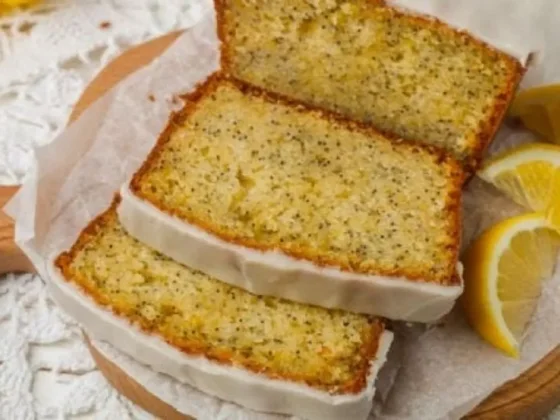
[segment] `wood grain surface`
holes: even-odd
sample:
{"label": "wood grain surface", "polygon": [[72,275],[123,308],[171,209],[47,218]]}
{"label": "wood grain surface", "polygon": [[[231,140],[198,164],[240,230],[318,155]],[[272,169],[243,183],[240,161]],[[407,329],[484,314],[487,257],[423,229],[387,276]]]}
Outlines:
{"label": "wood grain surface", "polygon": [[18,186],[2,186],[0,189],[0,274],[11,272],[35,272],[33,265],[21,251],[14,242],[14,225],[11,219],[1,210],[4,206],[18,190]]}
{"label": "wood grain surface", "polygon": [[126,374],[116,365],[113,362],[106,358],[92,345],[90,340],[86,337],[86,342],[90,350],[90,352],[97,366],[111,385],[127,398],[155,416],[164,420],[193,420],[192,417],[187,416],[177,411],[176,409],[149,392],[137,382]]}
{"label": "wood grain surface", "polygon": [[[555,407],[560,405],[560,347],[557,347],[538,363],[519,377],[505,384],[497,390],[465,418],[471,419],[530,420],[541,420]],[[126,76],[149,63],[160,54],[175,40],[179,33],[172,33],[127,51],[107,66],[86,89],[75,107],[71,118],[75,119],[93,102]],[[116,365],[102,356],[88,341],[92,355],[100,370],[114,387],[129,399],[161,419],[178,420],[190,420],[190,417],[184,415],[149,392],[126,374]],[[0,273],[12,271],[33,271],[33,267],[13,242],[13,225],[7,216],[0,211]],[[0,187],[0,208],[18,188],[16,187]]]}

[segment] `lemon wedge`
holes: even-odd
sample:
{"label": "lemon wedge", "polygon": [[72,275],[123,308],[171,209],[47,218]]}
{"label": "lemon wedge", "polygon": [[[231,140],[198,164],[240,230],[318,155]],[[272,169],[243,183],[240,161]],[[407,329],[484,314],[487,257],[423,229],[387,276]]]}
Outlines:
{"label": "lemon wedge", "polygon": [[469,323],[485,340],[508,355],[514,357],[518,357],[520,344],[524,333],[536,307],[541,292],[542,282],[552,276],[560,247],[560,235],[548,227],[547,219],[538,213],[531,213],[507,219],[488,229],[471,244],[463,256],[465,290],[461,300]]}
{"label": "lemon wedge", "polygon": [[545,213],[552,225],[560,229],[560,145],[555,145],[543,143],[530,143],[516,147],[485,162],[478,173],[479,177],[492,184],[520,205],[532,211]]}
{"label": "lemon wedge", "polygon": [[515,97],[511,104],[508,112],[510,116],[519,119],[525,127],[541,136],[545,139],[551,142],[560,143],[560,83],[553,85],[546,85],[528,89],[521,92]]}

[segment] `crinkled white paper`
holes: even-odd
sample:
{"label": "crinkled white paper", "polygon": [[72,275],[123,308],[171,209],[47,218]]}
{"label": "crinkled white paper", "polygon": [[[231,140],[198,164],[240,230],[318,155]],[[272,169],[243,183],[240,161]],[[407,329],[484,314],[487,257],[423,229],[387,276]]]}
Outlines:
{"label": "crinkled white paper", "polygon": [[[71,245],[87,222],[107,206],[118,188],[141,163],[167,121],[169,113],[175,106],[174,95],[186,92],[218,67],[219,53],[212,5],[206,1],[199,23],[185,33],[153,64],[138,71],[101,98],[52,143],[37,150],[35,165],[28,175],[21,190],[8,207],[8,211],[16,220],[16,241],[46,279],[45,260],[54,252]],[[539,307],[525,339],[520,361],[507,358],[481,341],[466,325],[459,310],[453,312],[441,327],[432,328],[421,336],[411,330],[403,342],[403,365],[380,416],[386,419],[455,419],[466,413],[500,384],[518,375],[560,343],[560,274],[546,283]],[[524,60],[530,52],[536,52],[534,64],[521,85],[525,87],[560,81],[560,3],[555,0],[397,0],[399,5],[432,14],[456,26],[469,29],[476,35]],[[274,418],[253,413],[204,395],[163,375],[159,375],[103,343],[98,343],[102,351],[153,393],[176,406],[179,411],[214,420],[229,412],[236,419]],[[464,245],[489,224],[521,211],[475,177],[468,187],[464,198],[465,218]],[[503,128],[489,152],[531,139],[530,135]]]}

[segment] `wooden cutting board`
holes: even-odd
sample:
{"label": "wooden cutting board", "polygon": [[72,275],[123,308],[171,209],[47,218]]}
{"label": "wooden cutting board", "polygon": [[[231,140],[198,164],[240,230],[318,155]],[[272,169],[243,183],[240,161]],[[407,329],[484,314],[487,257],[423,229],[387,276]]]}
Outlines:
{"label": "wooden cutting board", "polygon": [[[503,385],[466,417],[470,419],[496,419],[541,420],[555,407],[560,405],[560,345],[538,363],[518,378]],[[175,40],[179,33],[172,33],[129,50],[108,65],[93,81],[85,91],[75,107],[71,119],[75,119],[92,103],[109,89],[126,76],[149,63],[160,54]],[[131,400],[156,416],[166,420],[185,420],[189,418],[162,401],[125,374],[120,368],[102,356],[88,341],[91,352],[100,370],[116,389]],[[24,272],[33,271],[33,267],[13,241],[13,223],[4,213],[0,211],[0,273],[16,271]],[[0,209],[9,198],[17,191],[17,187],[0,187]]]}

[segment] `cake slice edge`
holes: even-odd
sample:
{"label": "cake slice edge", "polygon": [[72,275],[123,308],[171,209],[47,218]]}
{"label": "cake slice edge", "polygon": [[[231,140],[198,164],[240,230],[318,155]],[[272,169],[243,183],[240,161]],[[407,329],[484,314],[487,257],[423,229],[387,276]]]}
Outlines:
{"label": "cake slice edge", "polygon": [[[94,293],[89,292],[76,280],[63,273],[61,265],[67,262],[67,253],[57,253],[47,261],[48,286],[51,294],[57,303],[95,338],[105,341],[134,359],[160,372],[167,374],[208,394],[260,411],[300,415],[306,418],[337,419],[349,413],[356,418],[366,418],[370,411],[375,393],[375,382],[380,369],[384,364],[393,339],[393,333],[383,328],[378,338],[375,354],[370,357],[364,385],[359,391],[339,394],[333,394],[306,384],[271,378],[256,372],[236,366],[215,362],[204,356],[191,355],[166,343],[162,337],[142,330],[140,326],[119,315],[109,306],[99,303]],[[91,221],[81,233],[73,246],[79,247],[105,215],[114,211],[119,199],[117,197],[109,209]]]}
{"label": "cake slice edge", "polygon": [[[331,112],[314,108],[292,99],[254,87],[216,71],[185,97],[186,106],[172,116],[142,165],[122,187],[120,192],[122,200],[117,211],[120,222],[130,235],[178,262],[190,266],[222,281],[256,294],[273,296],[308,304],[379,316],[391,319],[426,323],[435,322],[450,311],[463,290],[461,264],[458,259],[460,223],[460,191],[464,174],[458,162],[442,150],[432,146],[414,143],[381,133],[373,128],[341,117]],[[386,141],[396,141],[402,148],[417,147],[436,157],[448,168],[446,208],[452,219],[449,235],[456,241],[451,252],[454,256],[448,263],[447,285],[438,284],[435,280],[410,271],[367,273],[353,272],[337,265],[336,261],[327,266],[322,262],[306,256],[290,255],[280,246],[266,250],[226,237],[199,223],[175,216],[172,212],[138,193],[138,184],[170,137],[177,124],[190,116],[200,105],[200,101],[223,81],[247,95],[282,104],[306,113],[315,113],[322,118],[334,121],[343,128],[384,136]]]}
{"label": "cake slice edge", "polygon": [[261,251],[226,241],[205,231],[201,228],[162,211],[152,204],[136,196],[131,190],[127,181],[120,189],[121,201],[117,208],[118,219],[129,234],[154,249],[182,264],[190,266],[218,279],[258,295],[268,295],[327,308],[335,308],[397,320],[427,323],[435,322],[450,311],[463,290],[461,262],[457,261],[457,272],[458,284],[446,286],[429,282],[429,279],[412,281],[405,278],[346,272],[333,267],[319,267],[308,261],[300,260],[277,251]]}
{"label": "cake slice edge", "polygon": [[[494,96],[490,107],[492,111],[486,119],[480,121],[476,130],[464,134],[469,134],[465,149],[466,155],[462,159],[447,147],[444,148],[461,163],[466,175],[465,180],[470,179],[479,167],[484,157],[485,152],[492,143],[506,116],[508,107],[516,93],[520,83],[528,69],[528,58],[524,62],[510,52],[491,44],[489,41],[478,35],[445,21],[441,18],[397,4],[388,4],[382,0],[370,2],[372,8],[381,8],[390,11],[398,16],[406,16],[414,21],[421,22],[427,27],[437,25],[446,31],[460,37],[464,40],[472,41],[479,48],[507,59],[510,70],[509,78],[503,84],[499,93]],[[249,85],[262,88],[262,85],[239,74],[233,63],[234,50],[232,38],[228,33],[228,28],[229,21],[227,16],[228,0],[214,0],[217,19],[217,30],[220,43],[220,65],[224,73]],[[311,107],[323,108],[335,112],[331,107],[321,107],[309,98],[299,98],[299,101]],[[406,139],[421,144],[430,144],[419,137],[409,137]],[[401,137],[396,129],[391,130],[382,130],[386,134]],[[343,117],[360,121],[359,117],[346,114]],[[378,129],[376,123],[366,123]],[[271,88],[278,94],[286,94]]]}
{"label": "cake slice edge", "polygon": [[351,413],[364,420],[371,409],[375,388],[375,380],[386,359],[393,340],[393,333],[385,329],[379,339],[378,350],[375,359],[371,362],[365,389],[356,394],[332,395],[325,391],[320,391],[305,385],[272,379],[235,367],[214,363],[203,357],[190,356],[172,347],[158,337],[148,335],[135,326],[98,305],[75,286],[64,280],[52,261],[48,262],[49,287],[51,294],[59,306],[76,320],[93,338],[105,341],[124,353],[157,371],[173,377],[206,393],[227,401],[231,401],[253,410],[289,414],[297,413],[308,418],[316,418],[337,420]]}

